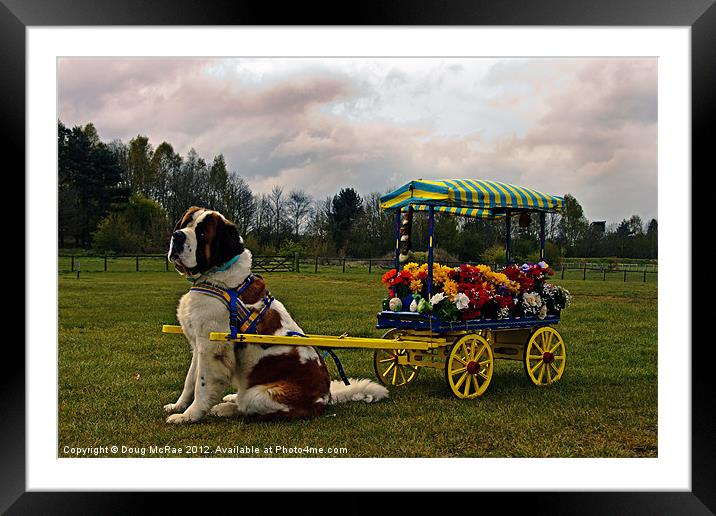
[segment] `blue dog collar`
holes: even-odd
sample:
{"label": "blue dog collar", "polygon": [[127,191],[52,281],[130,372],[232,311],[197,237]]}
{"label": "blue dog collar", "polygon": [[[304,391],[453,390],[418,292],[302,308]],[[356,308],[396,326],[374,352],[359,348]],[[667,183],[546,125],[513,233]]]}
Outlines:
{"label": "blue dog collar", "polygon": [[199,281],[203,277],[209,274],[217,272],[222,272],[228,269],[238,261],[242,253],[240,253],[229,260],[220,266],[216,266],[206,271],[196,278],[185,278],[191,283],[195,283]]}

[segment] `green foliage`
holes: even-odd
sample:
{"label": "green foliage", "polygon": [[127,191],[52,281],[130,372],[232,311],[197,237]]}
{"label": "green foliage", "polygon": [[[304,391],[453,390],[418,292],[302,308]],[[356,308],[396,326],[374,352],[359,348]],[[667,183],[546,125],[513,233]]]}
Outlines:
{"label": "green foliage", "polygon": [[130,198],[128,204],[122,212],[113,213],[101,221],[93,236],[93,244],[96,249],[102,251],[127,252],[164,252],[169,237],[167,229],[168,219],[165,210],[155,201],[146,198],[139,194],[133,194]]}
{"label": "green foliage", "polygon": [[363,201],[356,191],[352,188],[343,188],[337,195],[333,197],[328,216],[328,221],[330,225],[330,230],[337,248],[341,252],[345,254],[345,249],[348,235],[353,225],[353,222],[361,216],[363,212]]}
{"label": "green foliage", "polygon": [[99,223],[97,229],[93,234],[93,240],[94,248],[100,251],[108,251],[116,253],[124,253],[135,252],[139,250],[141,246],[141,241],[140,236],[134,233],[131,229],[126,217],[123,213],[111,213]]}
{"label": "green foliage", "polygon": [[121,185],[122,172],[115,156],[105,144],[101,142],[93,125],[88,124],[83,128],[76,126],[71,129],[67,128],[60,122],[58,126],[58,180],[59,218],[58,222],[59,242],[62,248],[71,237],[76,246],[89,246],[92,232],[103,217],[117,205],[126,201],[129,191]]}
{"label": "green foliage", "polygon": [[[453,263],[459,261],[456,257],[445,250],[441,248],[434,248],[433,253],[433,258],[434,262],[443,264],[448,263]],[[411,251],[408,256],[408,262],[414,262],[420,264],[427,263],[428,255],[427,251]]]}
{"label": "green foliage", "polygon": [[436,305],[433,306],[433,310],[434,314],[440,319],[444,321],[455,321],[459,320],[460,316],[460,312],[454,303],[449,301],[448,299],[444,299]]}
{"label": "green foliage", "polygon": [[279,250],[278,254],[282,256],[294,256],[295,253],[302,253],[302,248],[301,244],[290,239],[288,239],[283,241]]}
{"label": "green foliage", "polygon": [[482,261],[487,264],[496,264],[500,265],[505,263],[506,257],[506,250],[504,245],[495,244],[491,246],[484,251],[482,255]]}

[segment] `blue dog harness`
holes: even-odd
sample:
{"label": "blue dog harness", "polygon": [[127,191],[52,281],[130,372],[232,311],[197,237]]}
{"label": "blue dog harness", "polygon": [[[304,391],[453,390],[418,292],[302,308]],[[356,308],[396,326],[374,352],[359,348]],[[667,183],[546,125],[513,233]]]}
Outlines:
{"label": "blue dog harness", "polygon": [[[194,284],[189,290],[220,299],[226,306],[229,311],[230,333],[231,339],[236,339],[239,333],[256,333],[257,326],[270,308],[274,298],[267,289],[263,299],[263,306],[258,310],[249,308],[241,301],[240,296],[259,276],[252,273],[236,288],[224,289],[208,283],[203,282]],[[322,358],[329,353],[336,364],[339,374],[345,385],[351,385],[337,356],[331,348],[317,348],[325,351]],[[286,336],[297,336],[309,338],[300,332],[289,331]],[[265,349],[272,345],[261,345]]]}
{"label": "blue dog harness", "polygon": [[240,296],[256,279],[255,274],[251,274],[237,287],[228,289],[224,289],[208,283],[201,283],[193,285],[190,290],[217,298],[223,302],[227,306],[230,316],[230,334],[232,339],[236,338],[238,333],[255,333],[257,326],[270,307],[274,299],[267,289],[263,299],[263,306],[258,310],[250,309],[241,301]]}

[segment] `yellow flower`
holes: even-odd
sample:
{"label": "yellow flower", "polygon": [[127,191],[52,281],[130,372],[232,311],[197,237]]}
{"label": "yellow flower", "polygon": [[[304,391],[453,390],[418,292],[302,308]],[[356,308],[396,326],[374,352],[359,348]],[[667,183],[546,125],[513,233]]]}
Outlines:
{"label": "yellow flower", "polygon": [[417,263],[413,262],[408,262],[403,268],[403,270],[409,271],[414,278],[417,274],[417,272],[419,267]]}
{"label": "yellow flower", "polygon": [[441,270],[441,266],[435,262],[433,265],[433,273],[432,271],[433,278],[433,282],[436,286],[442,284],[447,277],[445,273]]}
{"label": "yellow flower", "polygon": [[448,297],[451,302],[457,293],[458,287],[457,283],[453,280],[449,279],[446,279],[443,285],[443,293]]}
{"label": "yellow flower", "polygon": [[453,269],[450,267],[441,265],[437,263],[433,263],[433,282],[435,285],[439,285],[443,283],[448,279],[448,275]]}
{"label": "yellow flower", "polygon": [[411,281],[410,286],[409,286],[411,291],[415,293],[419,293],[422,289],[423,285],[421,280],[417,279],[415,279]]}

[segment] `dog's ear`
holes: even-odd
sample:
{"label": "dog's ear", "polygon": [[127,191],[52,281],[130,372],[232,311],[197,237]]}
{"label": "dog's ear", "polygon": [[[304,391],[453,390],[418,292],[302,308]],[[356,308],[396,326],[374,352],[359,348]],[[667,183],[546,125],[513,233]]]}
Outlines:
{"label": "dog's ear", "polygon": [[223,264],[244,251],[245,247],[236,225],[222,218],[221,217],[217,229],[217,233],[214,239],[215,245],[214,263],[219,264]]}
{"label": "dog's ear", "polygon": [[202,208],[196,206],[192,206],[187,209],[184,213],[179,219],[176,224],[173,231],[175,232],[185,226],[191,218],[193,213]]}

